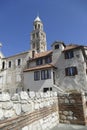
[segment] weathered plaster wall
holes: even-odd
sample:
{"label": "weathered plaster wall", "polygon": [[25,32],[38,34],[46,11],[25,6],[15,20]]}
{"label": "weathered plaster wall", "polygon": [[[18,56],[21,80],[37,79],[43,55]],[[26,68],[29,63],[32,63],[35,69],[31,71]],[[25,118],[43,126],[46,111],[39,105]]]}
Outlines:
{"label": "weathered plaster wall", "polygon": [[28,72],[24,73],[24,88],[25,90],[29,89],[30,91],[34,91],[38,92],[39,91],[43,91],[43,88],[48,88],[49,86],[49,88],[53,86],[53,68],[51,68],[51,79],[47,79],[41,80],[41,70],[37,70],[40,71],[40,80],[35,81],[34,78],[34,71],[30,71],[28,74]]}
{"label": "weathered plaster wall", "polygon": [[[78,50],[73,50],[74,52],[74,57],[70,59],[65,59],[64,54],[63,52],[60,52],[60,50],[57,50],[53,52],[53,65],[54,63],[57,68],[58,68],[56,72],[56,85],[57,85],[63,89],[63,90],[67,90],[67,91],[76,89],[79,90],[85,90],[83,91],[87,90],[87,81],[86,66],[86,61],[85,63],[84,58],[81,50],[79,49],[80,50],[76,49]],[[78,74],[74,76],[66,76],[65,72],[65,68],[69,67],[73,67],[71,66],[77,67],[77,70]]]}

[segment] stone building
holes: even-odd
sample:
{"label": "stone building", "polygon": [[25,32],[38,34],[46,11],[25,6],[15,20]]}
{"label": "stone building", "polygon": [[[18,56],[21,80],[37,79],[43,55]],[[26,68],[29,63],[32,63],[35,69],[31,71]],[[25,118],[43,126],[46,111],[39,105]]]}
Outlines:
{"label": "stone building", "polygon": [[31,32],[30,39],[30,43],[31,47],[28,51],[8,57],[4,57],[4,56],[0,51],[0,91],[8,91],[12,93],[17,92],[23,89],[23,90],[42,91],[46,92],[48,90],[52,91],[57,91],[57,90],[61,92],[73,90],[87,90],[87,46],[75,45],[76,44],[65,45],[65,43],[61,41],[55,41],[52,45],[52,50],[47,50],[46,35],[43,28],[43,24],[40,18],[37,16],[33,23],[33,31]]}
{"label": "stone building", "polygon": [[55,41],[52,45],[52,51],[47,51],[37,54],[35,54],[33,58],[29,60],[29,66],[28,68],[24,70],[24,83],[25,89],[28,89],[38,91],[44,91],[44,92],[48,90],[57,90],[62,92],[65,91],[69,91],[76,90],[80,91],[82,90],[86,91],[87,89],[87,51],[87,47],[73,44],[67,45],[60,41]]}

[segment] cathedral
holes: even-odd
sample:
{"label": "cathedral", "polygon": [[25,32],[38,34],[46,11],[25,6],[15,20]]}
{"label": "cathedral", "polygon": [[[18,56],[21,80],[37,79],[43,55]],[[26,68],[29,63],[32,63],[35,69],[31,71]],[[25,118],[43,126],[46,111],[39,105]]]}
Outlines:
{"label": "cathedral", "polygon": [[33,29],[30,35],[30,46],[31,48],[25,52],[20,53],[9,57],[4,57],[4,55],[0,50],[0,92],[7,92],[12,93],[19,92],[23,90],[30,91],[44,91],[42,92],[51,91],[57,91],[62,93],[70,91],[87,91],[87,46],[85,46],[74,44],[70,44],[66,45],[64,42],[60,41],[55,41],[52,45],[52,50],[47,50],[46,34],[44,31],[43,24],[38,15],[34,20],[33,25]]}

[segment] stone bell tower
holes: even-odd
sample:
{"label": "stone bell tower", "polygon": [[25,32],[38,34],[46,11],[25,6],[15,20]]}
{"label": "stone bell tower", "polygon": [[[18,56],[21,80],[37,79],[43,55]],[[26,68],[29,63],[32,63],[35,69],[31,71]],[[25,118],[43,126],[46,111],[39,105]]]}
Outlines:
{"label": "stone bell tower", "polygon": [[40,18],[39,17],[38,15],[34,21],[33,26],[33,31],[31,33],[31,50],[34,51],[36,52],[34,53],[38,53],[43,52],[47,50],[46,39],[46,35],[44,31],[43,30],[43,24]]}

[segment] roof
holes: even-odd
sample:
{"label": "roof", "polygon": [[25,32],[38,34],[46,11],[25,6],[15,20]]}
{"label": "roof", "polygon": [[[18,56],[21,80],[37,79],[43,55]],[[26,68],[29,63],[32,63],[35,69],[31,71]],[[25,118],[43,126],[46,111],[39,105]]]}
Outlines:
{"label": "roof", "polygon": [[54,51],[50,50],[48,51],[47,51],[35,54],[34,58],[31,58],[30,61],[33,60],[44,57],[51,54],[51,53]]}
{"label": "roof", "polygon": [[73,44],[69,44],[68,46],[67,44],[63,51],[66,51],[79,48],[83,47],[84,46]]}
{"label": "roof", "polygon": [[23,55],[29,53],[29,51],[25,51],[27,52],[22,52],[18,54],[13,55],[8,57],[2,58],[5,59],[6,59],[18,56]]}
{"label": "roof", "polygon": [[48,68],[57,68],[53,65],[51,64],[47,64],[45,65],[37,66],[27,69],[24,70],[24,72],[27,72],[37,70]]}
{"label": "roof", "polygon": [[34,21],[34,22],[38,21],[41,22],[41,18],[40,20],[39,16],[37,16]]}

